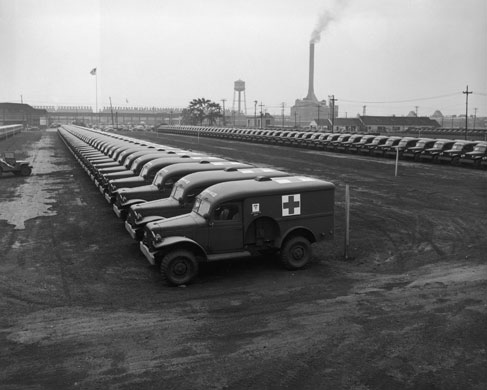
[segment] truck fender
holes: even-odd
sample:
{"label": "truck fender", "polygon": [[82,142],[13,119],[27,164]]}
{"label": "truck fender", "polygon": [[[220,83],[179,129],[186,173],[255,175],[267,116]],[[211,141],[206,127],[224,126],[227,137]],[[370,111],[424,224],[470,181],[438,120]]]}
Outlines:
{"label": "truck fender", "polygon": [[307,238],[310,242],[311,243],[316,242],[317,240],[315,236],[312,231],[311,231],[307,228],[303,226],[296,226],[289,229],[282,234],[279,238],[276,243],[276,247],[277,246],[280,248],[285,240],[289,237],[295,235],[299,235]]}
{"label": "truck fender", "polygon": [[126,202],[121,205],[123,207],[129,207],[133,205],[147,202],[146,200],[140,199],[132,199]]}
{"label": "truck fender", "polygon": [[171,247],[172,246],[188,246],[194,248],[195,255],[202,255],[206,258],[207,254],[203,247],[193,240],[187,237],[181,236],[172,236],[164,238],[161,242],[154,245],[154,248],[159,250]]}

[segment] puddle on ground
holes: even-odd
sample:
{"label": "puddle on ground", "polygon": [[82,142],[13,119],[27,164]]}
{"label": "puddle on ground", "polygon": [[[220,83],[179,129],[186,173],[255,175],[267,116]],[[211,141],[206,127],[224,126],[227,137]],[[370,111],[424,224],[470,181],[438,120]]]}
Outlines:
{"label": "puddle on ground", "polygon": [[[32,148],[27,159],[33,166],[33,172],[31,176],[23,179],[24,183],[18,186],[15,193],[10,200],[2,202],[0,210],[0,220],[6,220],[9,224],[14,225],[14,229],[20,230],[25,229],[25,222],[31,219],[41,216],[52,216],[57,214],[51,207],[55,202],[55,193],[66,187],[66,181],[52,175],[52,173],[63,171],[70,171],[72,167],[61,163],[59,158],[53,156],[55,149],[55,145],[57,135],[51,133],[43,136]],[[72,187],[72,182],[68,184]]]}

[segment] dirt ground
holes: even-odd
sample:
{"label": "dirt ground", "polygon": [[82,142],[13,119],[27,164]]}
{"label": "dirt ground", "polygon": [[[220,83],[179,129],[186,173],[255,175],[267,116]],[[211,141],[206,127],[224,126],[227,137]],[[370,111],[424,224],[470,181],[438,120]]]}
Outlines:
{"label": "dirt ground", "polygon": [[[0,151],[15,150],[34,163],[33,175],[26,178],[3,174],[0,181],[0,389],[346,389],[354,390],[379,389],[487,389],[487,172],[455,167],[400,162],[398,177],[394,177],[394,160],[346,155],[210,139],[168,135],[158,138],[162,143],[326,179],[336,184],[336,235],[334,241],[315,245],[313,263],[305,270],[289,273],[271,258],[214,263],[203,267],[195,282],[184,288],[170,288],[163,285],[156,270],[147,262],[97,189],[54,132],[23,133],[0,142]],[[351,259],[343,260],[345,183],[351,188]]]}

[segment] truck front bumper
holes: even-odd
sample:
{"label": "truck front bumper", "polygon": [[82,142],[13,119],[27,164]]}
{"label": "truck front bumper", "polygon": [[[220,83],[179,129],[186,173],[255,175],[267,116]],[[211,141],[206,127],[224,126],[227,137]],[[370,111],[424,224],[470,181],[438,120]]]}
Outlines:
{"label": "truck front bumper", "polygon": [[113,204],[112,208],[117,217],[121,219],[125,219],[126,213],[126,209],[124,208],[120,208],[115,204]]}
{"label": "truck front bumper", "polygon": [[105,192],[104,195],[105,198],[108,203],[111,204],[114,202],[114,196],[113,196],[107,192]]}
{"label": "truck front bumper", "polygon": [[157,252],[151,252],[147,246],[142,242],[140,242],[139,245],[139,247],[142,253],[146,258],[152,265],[155,265],[155,253]]}
{"label": "truck front bumper", "polygon": [[125,221],[125,227],[129,234],[132,238],[133,239],[138,241],[139,240],[138,236],[141,229],[139,228],[133,228],[131,224],[127,221]]}

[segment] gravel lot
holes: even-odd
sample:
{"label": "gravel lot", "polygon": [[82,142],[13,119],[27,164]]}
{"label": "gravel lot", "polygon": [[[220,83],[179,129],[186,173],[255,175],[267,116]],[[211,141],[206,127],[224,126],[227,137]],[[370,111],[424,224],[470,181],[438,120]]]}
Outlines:
{"label": "gravel lot", "polygon": [[[395,179],[393,160],[345,155],[220,140],[169,135],[157,137],[162,143],[329,180],[336,184],[336,240],[315,245],[313,262],[305,271],[287,272],[272,258],[214,263],[203,267],[195,282],[184,289],[164,287],[157,272],[145,259],[99,192],[54,131],[21,133],[0,143],[0,151],[15,150],[34,164],[33,175],[27,178],[4,175],[0,180],[0,389],[351,389],[487,389],[487,172],[454,167],[401,162]],[[351,186],[351,260],[343,260],[345,183]]]}

